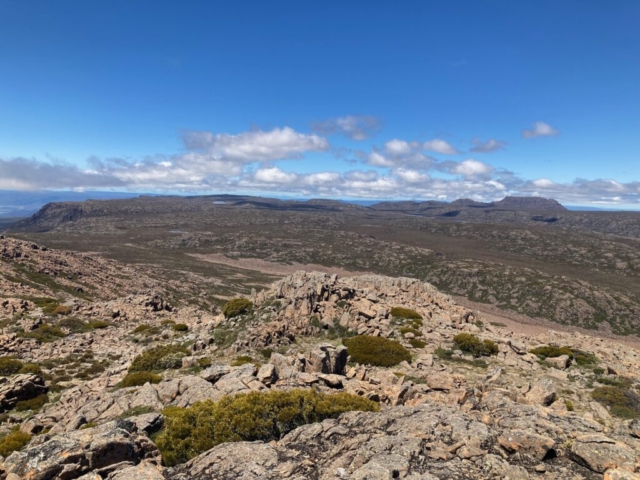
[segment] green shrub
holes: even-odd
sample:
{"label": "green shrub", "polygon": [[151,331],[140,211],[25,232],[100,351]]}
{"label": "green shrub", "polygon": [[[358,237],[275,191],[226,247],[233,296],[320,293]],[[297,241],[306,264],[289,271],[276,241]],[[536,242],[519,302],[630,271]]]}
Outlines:
{"label": "green shrub", "polygon": [[411,333],[415,335],[414,336],[418,337],[423,336],[422,332],[412,327],[403,327],[400,329],[400,333],[403,335],[407,333]]}
{"label": "green shrub", "polygon": [[183,323],[177,323],[179,324],[174,324],[172,327],[174,331],[179,332],[185,332],[189,330],[189,326]]}
{"label": "green shrub", "polygon": [[152,407],[148,406],[137,406],[122,413],[118,418],[124,419],[132,417],[149,413],[153,413],[155,411]]}
{"label": "green shrub", "polygon": [[570,356],[568,357],[573,358],[573,352],[570,347],[545,346],[541,346],[530,350],[530,353],[537,355],[540,359],[544,360],[547,358],[553,358],[565,355]]}
{"label": "green shrub", "polygon": [[242,355],[243,356],[238,356],[230,365],[235,367],[244,365],[249,363],[253,363],[254,362],[252,358],[250,356]]}
{"label": "green shrub", "polygon": [[120,384],[120,386],[124,388],[127,387],[141,386],[147,383],[156,384],[162,380],[162,376],[146,371],[138,371],[129,373],[124,377]]}
{"label": "green shrub", "polygon": [[348,339],[343,339],[343,343],[348,349],[352,361],[357,363],[375,366],[388,367],[396,365],[404,361],[411,361],[411,357],[410,352],[397,341],[388,339],[383,337],[369,336],[356,336]]}
{"label": "green shrub", "polygon": [[[144,339],[149,339],[151,335],[156,335],[162,332],[163,329],[159,326],[154,326],[146,324],[139,324],[131,333],[134,335],[141,334],[145,335]],[[170,324],[173,325],[173,323]]]}
{"label": "green shrub", "polygon": [[284,391],[255,392],[224,398],[217,402],[208,400],[194,405],[188,408],[168,407],[162,412],[165,416],[165,427],[156,439],[155,443],[161,451],[164,464],[170,466],[185,462],[221,443],[240,441],[261,441],[266,442],[280,439],[286,434],[299,426],[337,417],[342,413],[355,410],[364,411],[378,411],[378,405],[370,400],[347,393],[341,393],[332,395],[320,393],[310,389]]}
{"label": "green shrub", "polygon": [[36,412],[40,410],[48,401],[49,399],[47,394],[42,394],[34,398],[27,400],[18,401],[15,408],[15,411],[28,411],[30,410]]}
{"label": "green shrub", "polygon": [[12,375],[18,373],[23,366],[23,363],[19,360],[11,356],[0,357],[0,375],[5,376]]}
{"label": "green shrub", "polygon": [[21,366],[21,367],[18,373],[23,374],[29,374],[42,375],[43,373],[42,369],[41,368],[38,364],[30,363],[26,363]]}
{"label": "green shrub", "polygon": [[39,326],[35,329],[27,332],[19,332],[18,335],[23,338],[30,338],[35,340],[40,343],[45,343],[52,342],[61,338],[67,337],[66,335],[59,327],[44,323]]}
{"label": "green shrub", "polygon": [[129,372],[141,372],[160,371],[168,369],[176,369],[182,367],[182,358],[188,355],[189,351],[185,347],[176,345],[164,345],[154,347],[146,350],[136,357],[129,368]]}
{"label": "green shrub", "polygon": [[605,373],[605,370],[603,368],[599,367],[595,367],[594,369],[593,367],[593,373],[597,375],[601,375]]}
{"label": "green shrub", "polygon": [[477,367],[483,368],[487,368],[488,364],[484,361],[480,359],[467,360],[467,359],[457,357],[453,357],[454,352],[450,349],[446,349],[439,347],[434,351],[435,356],[441,360],[464,364],[471,365]]}
{"label": "green shrub", "polygon": [[597,376],[595,379],[597,382],[605,385],[623,388],[627,388],[631,386],[632,380],[626,377],[612,376],[613,377]]}
{"label": "green shrub", "polygon": [[472,354],[475,357],[496,355],[499,351],[498,346],[492,340],[481,340],[475,335],[467,333],[460,333],[454,337],[454,345],[461,351]]}
{"label": "green shrub", "polygon": [[565,405],[568,411],[573,412],[575,409],[573,402],[569,400],[565,400]]}
{"label": "green shrub", "polygon": [[28,444],[31,439],[31,435],[22,432],[16,427],[15,429],[0,439],[0,456],[7,457],[12,453],[21,449]]}
{"label": "green shrub", "polygon": [[94,320],[87,323],[88,326],[92,329],[101,329],[106,328],[112,325],[111,323],[107,321],[98,320]]}
{"label": "green shrub", "polygon": [[391,315],[396,318],[406,319],[411,320],[413,319],[418,320],[422,320],[423,318],[419,313],[411,309],[406,308],[402,307],[393,307],[391,310]]}
{"label": "green shrub", "polygon": [[54,313],[56,309],[60,304],[58,300],[52,298],[40,297],[26,297],[25,299],[32,302],[38,307],[42,308],[44,313],[50,315]]}
{"label": "green shrub", "polygon": [[229,346],[235,342],[237,338],[237,333],[234,329],[216,328],[214,332],[214,344],[220,347],[225,348]]}
{"label": "green shrub", "polygon": [[408,342],[415,348],[422,348],[426,346],[426,342],[422,340],[414,338],[408,340]]}
{"label": "green shrub", "polygon": [[573,359],[577,365],[582,366],[590,366],[598,363],[599,359],[592,353],[586,352],[579,350],[573,349]]}
{"label": "green shrub", "polygon": [[223,313],[226,318],[231,318],[250,312],[253,306],[253,303],[247,299],[243,298],[235,298],[228,301],[223,307]]}
{"label": "green shrub", "polygon": [[543,346],[530,350],[530,352],[538,356],[541,360],[545,360],[547,358],[553,358],[565,355],[574,360],[575,363],[580,366],[588,366],[597,364],[599,360],[594,354],[571,348],[567,346],[561,347],[555,346]]}
{"label": "green shrub", "polygon": [[209,357],[202,357],[197,360],[198,364],[201,368],[206,368],[212,365],[212,359]]}
{"label": "green shrub", "polygon": [[610,413],[615,416],[627,419],[640,417],[640,396],[629,388],[616,386],[602,386],[594,389],[591,394],[592,398],[603,405],[610,407]]}
{"label": "green shrub", "polygon": [[77,318],[73,317],[68,317],[63,319],[58,322],[58,326],[69,329],[73,333],[79,333],[84,332],[90,329],[87,324],[83,321]]}

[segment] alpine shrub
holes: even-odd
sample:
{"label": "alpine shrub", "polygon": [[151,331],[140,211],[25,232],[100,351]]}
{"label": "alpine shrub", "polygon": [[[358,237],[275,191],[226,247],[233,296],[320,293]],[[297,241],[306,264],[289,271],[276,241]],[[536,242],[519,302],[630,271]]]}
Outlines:
{"label": "alpine shrub", "polygon": [[454,345],[461,351],[472,354],[475,357],[496,355],[499,351],[498,346],[492,340],[481,340],[475,335],[467,333],[460,333],[454,337]]}
{"label": "alpine shrub", "polygon": [[411,361],[411,355],[409,351],[397,341],[382,337],[366,336],[358,336],[343,339],[343,343],[348,349],[352,361],[361,364],[384,367],[390,367],[398,364],[404,361]]}
{"label": "alpine shrub", "polygon": [[223,313],[226,318],[232,318],[250,312],[253,306],[253,303],[247,299],[243,298],[235,298],[228,301],[223,307]]}
{"label": "alpine shrub", "polygon": [[129,368],[129,372],[143,372],[160,371],[168,369],[176,369],[182,367],[182,358],[188,355],[189,351],[185,347],[176,345],[163,345],[154,347],[144,351],[134,359]]}
{"label": "alpine shrub", "polygon": [[355,410],[362,411],[378,411],[378,405],[373,401],[347,393],[331,394],[320,393],[309,389],[295,389],[287,391],[252,392],[224,398],[216,403],[210,400],[199,403],[187,408],[167,407],[163,412],[165,419],[165,427],[156,439],[155,443],[161,451],[164,465],[171,466],[185,462],[221,443],[243,441],[261,441],[266,442],[280,439],[286,434],[299,426],[322,421],[329,418],[336,418],[342,413]]}

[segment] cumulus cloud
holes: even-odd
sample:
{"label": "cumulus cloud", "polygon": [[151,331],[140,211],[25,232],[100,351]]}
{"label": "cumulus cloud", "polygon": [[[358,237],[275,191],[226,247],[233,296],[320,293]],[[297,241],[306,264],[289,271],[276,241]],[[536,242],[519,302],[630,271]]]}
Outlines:
{"label": "cumulus cloud", "polygon": [[[610,179],[578,179],[570,183],[557,183],[546,177],[528,180],[472,158],[463,161],[439,160],[425,154],[424,143],[394,138],[368,152],[355,152],[362,162],[370,165],[371,169],[354,169],[344,172],[339,169],[324,169],[310,173],[303,173],[292,166],[285,168],[277,163],[283,160],[296,160],[311,152],[333,151],[326,139],[316,134],[307,134],[285,127],[266,131],[254,130],[237,134],[215,134],[207,132],[184,132],[185,151],[174,155],[159,155],[133,160],[113,158],[104,159],[90,158],[86,168],[61,163],[45,162],[25,158],[0,159],[0,189],[36,190],[42,189],[128,189],[133,191],[236,192],[261,192],[265,194],[286,194],[310,197],[353,197],[383,199],[398,199],[415,198],[451,200],[465,197],[480,201],[490,201],[509,195],[529,195],[550,197],[569,204],[640,205],[640,182],[621,182]],[[493,148],[489,141],[476,143],[477,148]],[[443,151],[449,151],[442,145],[430,145]]]}
{"label": "cumulus cloud", "polygon": [[507,145],[507,142],[495,139],[490,139],[486,141],[482,141],[475,137],[472,141],[473,146],[470,150],[471,152],[480,153],[489,153],[504,149]]}
{"label": "cumulus cloud", "polygon": [[532,181],[532,182],[536,187],[545,188],[553,187],[555,184],[554,182],[546,178],[540,178],[538,179]]}
{"label": "cumulus cloud", "polygon": [[424,142],[422,145],[422,148],[427,151],[429,151],[446,155],[451,155],[455,154],[460,153],[459,151],[446,141],[439,139],[435,139]]}
{"label": "cumulus cloud", "polygon": [[398,139],[393,139],[388,141],[380,148],[375,148],[366,156],[366,161],[369,165],[378,167],[393,168],[406,167],[424,170],[431,168],[436,162],[435,158],[425,155],[422,151],[422,145],[418,142],[409,142]]}
{"label": "cumulus cloud", "polygon": [[482,162],[473,159],[469,159],[460,163],[453,167],[452,171],[458,174],[462,175],[466,177],[471,177],[481,175],[485,175],[493,171],[492,167]]}
{"label": "cumulus cloud", "polygon": [[381,120],[374,116],[359,116],[352,115],[348,116],[340,117],[313,123],[311,128],[316,132],[325,135],[342,134],[354,140],[365,140],[380,130],[381,126]]}
{"label": "cumulus cloud", "polygon": [[552,127],[548,124],[544,122],[539,121],[535,123],[533,129],[526,129],[522,131],[522,136],[525,138],[530,138],[550,136],[555,136],[559,134],[559,131]]}
{"label": "cumulus cloud", "polygon": [[329,144],[326,139],[317,135],[300,133],[288,127],[283,127],[268,131],[256,130],[245,132],[236,135],[226,134],[214,134],[210,132],[202,132],[188,131],[183,133],[183,141],[187,149],[206,152],[208,157],[214,159],[224,159],[248,163],[301,158],[302,154],[309,151],[323,151],[329,149]]}
{"label": "cumulus cloud", "polygon": [[82,170],[76,166],[58,163],[54,164],[38,161],[33,159],[16,158],[12,159],[0,159],[0,189],[15,190],[62,189],[125,187],[127,183],[119,178],[108,173],[91,170]]}

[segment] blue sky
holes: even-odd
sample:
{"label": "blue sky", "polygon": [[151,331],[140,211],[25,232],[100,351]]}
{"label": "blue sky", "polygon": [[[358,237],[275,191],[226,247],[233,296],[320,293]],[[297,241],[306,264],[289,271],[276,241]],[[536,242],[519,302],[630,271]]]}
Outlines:
{"label": "blue sky", "polygon": [[640,29],[640,1],[605,2],[588,0],[539,1],[299,2],[33,1],[0,3],[0,189],[105,189],[164,192],[238,192],[361,198],[455,198],[498,199],[508,194],[552,196],[570,204],[637,206],[640,202]]}

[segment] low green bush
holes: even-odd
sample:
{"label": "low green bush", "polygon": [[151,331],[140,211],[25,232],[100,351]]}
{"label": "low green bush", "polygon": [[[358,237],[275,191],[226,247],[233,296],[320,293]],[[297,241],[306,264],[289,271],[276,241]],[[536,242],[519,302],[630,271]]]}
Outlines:
{"label": "low green bush", "polygon": [[163,378],[159,375],[155,374],[148,371],[137,371],[135,372],[131,372],[126,375],[121,382],[120,386],[124,388],[128,387],[141,386],[147,383],[155,384],[159,383]]}
{"label": "low green bush", "polygon": [[27,332],[19,332],[18,335],[23,338],[30,338],[35,340],[40,343],[45,343],[52,342],[61,338],[67,337],[66,335],[59,327],[50,325],[50,324],[43,323],[35,329]]}
{"label": "low green bush", "polygon": [[453,356],[454,352],[450,349],[446,349],[439,347],[434,351],[435,356],[439,359],[445,361],[470,365],[481,368],[487,368],[488,364],[484,361],[476,358],[472,360],[468,360],[463,358],[455,357]]}
{"label": "low green bush", "polygon": [[541,360],[545,360],[547,358],[553,358],[565,355],[569,356],[571,359],[573,356],[573,352],[570,347],[560,347],[550,345],[552,346],[543,346],[537,347],[531,350],[530,349],[530,353],[537,355]]}
{"label": "low green bush", "polygon": [[455,347],[464,352],[472,354],[475,357],[496,355],[499,351],[497,344],[490,340],[481,340],[475,335],[467,333],[460,333],[453,338]]}
{"label": "low green bush", "polygon": [[189,330],[189,326],[183,323],[177,323],[172,326],[172,329],[177,332],[185,332]]}
{"label": "low green bush", "polygon": [[236,358],[230,365],[235,367],[244,365],[250,363],[254,363],[253,359],[249,356],[245,355],[241,355]]}
{"label": "low green bush", "polygon": [[18,373],[23,374],[28,374],[43,375],[43,372],[41,368],[38,364],[30,363],[24,363],[20,369]]}
{"label": "low green bush", "polygon": [[627,387],[613,386],[602,386],[594,389],[591,394],[592,398],[603,405],[609,407],[612,415],[625,419],[640,418],[640,396],[635,392]]}
{"label": "low green bush", "polygon": [[212,359],[209,357],[203,357],[201,358],[197,359],[199,367],[204,368],[206,368],[212,365]]}
{"label": "low green bush", "polygon": [[0,438],[0,456],[7,457],[12,453],[21,449],[28,444],[31,439],[31,435],[21,432],[17,427],[6,435]]}
{"label": "low green bush", "polygon": [[149,406],[139,406],[128,410],[122,413],[118,418],[124,419],[136,416],[156,412],[153,408]]}
{"label": "low green bush", "polygon": [[392,316],[396,318],[407,319],[412,320],[410,319],[422,320],[423,318],[419,313],[411,309],[406,308],[402,307],[393,307],[390,312]]}
{"label": "low green bush", "polygon": [[42,394],[34,398],[27,400],[23,400],[16,403],[15,411],[32,411],[37,412],[47,403],[49,399],[47,394]]}
{"label": "low green bush", "polygon": [[4,356],[0,358],[0,376],[7,376],[15,374],[19,372],[23,366],[23,362],[11,356]]}
{"label": "low green bush", "polygon": [[549,346],[543,346],[532,349],[530,352],[538,356],[541,360],[545,360],[547,358],[553,358],[565,355],[569,356],[578,366],[589,366],[597,364],[599,360],[594,354],[565,346],[561,347],[551,345]]}
{"label": "low green bush", "polygon": [[223,313],[226,318],[231,318],[250,312],[253,306],[253,303],[247,299],[243,298],[235,298],[228,301],[223,307]]}
{"label": "low green bush", "polygon": [[347,393],[325,394],[308,389],[297,389],[286,391],[253,392],[224,398],[217,402],[209,400],[194,405],[188,408],[168,407],[162,412],[165,416],[165,427],[154,441],[161,452],[164,465],[171,466],[185,462],[221,443],[241,441],[259,441],[266,442],[280,439],[286,434],[299,426],[338,417],[342,413],[355,410],[362,411],[378,411],[378,405],[370,400]]}
{"label": "low green bush", "polygon": [[185,347],[177,345],[163,345],[150,348],[139,355],[135,357],[129,368],[129,372],[147,372],[160,371],[168,369],[176,369],[182,367],[182,358],[188,355],[189,351]]}
{"label": "low green bush", "polygon": [[415,348],[423,348],[426,346],[426,342],[422,340],[414,338],[408,340],[408,342]]}
{"label": "low green bush", "polygon": [[411,355],[409,351],[397,341],[388,339],[383,337],[369,336],[355,336],[355,337],[343,339],[343,343],[348,349],[352,361],[361,364],[384,367],[390,367],[398,364],[404,361],[411,361]]}
{"label": "low green bush", "polygon": [[110,322],[101,320],[94,320],[87,323],[87,325],[92,329],[101,329],[106,328],[112,325]]}

